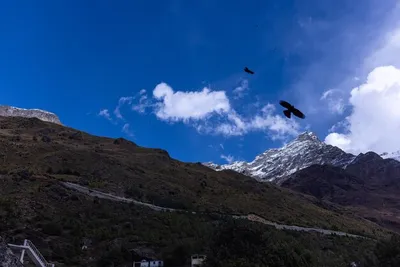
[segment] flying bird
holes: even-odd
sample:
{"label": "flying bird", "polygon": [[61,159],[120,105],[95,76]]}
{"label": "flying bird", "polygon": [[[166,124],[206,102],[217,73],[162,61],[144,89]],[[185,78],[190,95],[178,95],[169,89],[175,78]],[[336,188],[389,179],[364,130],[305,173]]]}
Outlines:
{"label": "flying bird", "polygon": [[254,72],[249,69],[246,67],[245,66],[244,71],[250,74],[254,74]]}
{"label": "flying bird", "polygon": [[278,103],[281,103],[279,104],[288,110],[286,110],[283,111],[284,115],[288,118],[291,118],[291,113],[296,116],[303,119],[305,118],[305,116],[301,111],[297,109],[292,105],[289,103],[285,101],[282,100]]}

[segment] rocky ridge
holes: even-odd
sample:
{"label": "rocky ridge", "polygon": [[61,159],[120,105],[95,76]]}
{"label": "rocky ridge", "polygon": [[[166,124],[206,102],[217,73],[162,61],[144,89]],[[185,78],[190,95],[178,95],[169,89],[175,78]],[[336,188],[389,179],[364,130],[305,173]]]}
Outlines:
{"label": "rocky ridge", "polygon": [[323,142],[312,132],[304,132],[291,142],[280,148],[270,149],[259,155],[251,162],[237,161],[230,164],[219,165],[212,163],[203,163],[207,166],[218,171],[229,169],[251,176],[261,181],[267,181],[279,184],[283,182],[288,176],[300,170],[315,164],[323,165],[326,164],[344,168],[356,158],[354,155],[347,153],[334,146],[328,145]]}
{"label": "rocky ridge", "polygon": [[0,105],[0,116],[11,117],[18,117],[33,118],[37,118],[43,121],[54,123],[61,125],[62,125],[61,121],[60,120],[56,114],[44,110],[38,109],[26,109],[15,107],[4,105]]}

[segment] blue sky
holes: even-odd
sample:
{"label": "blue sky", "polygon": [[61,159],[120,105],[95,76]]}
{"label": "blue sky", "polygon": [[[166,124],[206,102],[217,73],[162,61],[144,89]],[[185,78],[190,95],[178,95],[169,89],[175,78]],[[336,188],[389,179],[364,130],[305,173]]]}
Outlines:
{"label": "blue sky", "polygon": [[[369,147],[349,146],[357,141],[356,130],[342,122],[358,110],[349,98],[351,89],[365,83],[367,74],[380,65],[397,65],[388,52],[386,34],[396,28],[396,1],[367,0],[361,5],[358,1],[332,0],[320,1],[316,0],[239,1],[190,1],[176,0],[150,1],[3,1],[0,5],[0,95],[2,104],[26,108],[39,108],[56,113],[64,124],[96,135],[127,138],[142,146],[165,148],[173,157],[185,161],[212,161],[224,164],[224,158],[251,160],[258,154],[271,147],[278,147],[306,129],[313,131],[323,140],[330,132],[339,131],[336,135],[330,135],[329,142],[352,150],[381,149],[373,139]],[[307,116],[305,120],[283,118],[278,101],[284,99],[299,107]],[[255,76],[243,72],[245,65],[255,71]]]}

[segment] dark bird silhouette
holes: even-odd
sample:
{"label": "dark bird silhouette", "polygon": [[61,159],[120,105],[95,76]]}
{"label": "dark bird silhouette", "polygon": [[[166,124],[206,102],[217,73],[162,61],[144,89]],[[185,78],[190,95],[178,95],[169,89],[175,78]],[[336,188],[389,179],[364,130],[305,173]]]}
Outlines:
{"label": "dark bird silhouette", "polygon": [[297,109],[292,105],[289,103],[285,101],[282,100],[278,103],[281,103],[279,104],[288,110],[286,110],[283,111],[284,115],[288,118],[291,118],[291,113],[296,116],[303,119],[305,118],[305,116],[301,111]]}
{"label": "dark bird silhouette", "polygon": [[249,69],[246,67],[245,66],[244,71],[250,74],[254,74],[254,72]]}

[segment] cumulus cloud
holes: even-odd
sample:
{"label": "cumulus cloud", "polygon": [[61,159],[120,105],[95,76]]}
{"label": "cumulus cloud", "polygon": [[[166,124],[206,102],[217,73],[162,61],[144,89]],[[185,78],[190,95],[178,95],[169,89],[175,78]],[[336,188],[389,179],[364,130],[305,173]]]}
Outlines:
{"label": "cumulus cloud", "polygon": [[234,98],[236,99],[243,98],[248,90],[249,89],[249,85],[248,80],[245,79],[241,81],[239,86],[238,86],[233,90]]}
{"label": "cumulus cloud", "polygon": [[400,69],[393,66],[382,66],[376,68],[370,72],[365,82],[351,91],[351,95],[349,101],[352,107],[352,112],[340,126],[344,126],[344,133],[332,132],[325,138],[325,142],[339,147],[346,151],[357,154],[361,152],[374,151],[378,153],[388,152],[392,152],[400,149],[400,138],[397,137],[400,130],[400,111],[399,107],[400,99]]}
{"label": "cumulus cloud", "polygon": [[157,117],[163,120],[180,121],[197,120],[202,119],[214,113],[220,114],[229,112],[231,108],[229,101],[224,91],[210,91],[210,89],[206,88],[199,92],[194,91],[190,92],[174,91],[167,83],[159,83],[153,91],[154,98],[160,101],[157,104],[155,112]]}
{"label": "cumulus cloud", "polygon": [[131,137],[135,136],[133,134],[133,133],[130,128],[130,124],[129,123],[125,123],[122,128],[122,132]]}
{"label": "cumulus cloud", "polygon": [[104,110],[100,110],[100,113],[99,111],[98,115],[103,117],[106,118],[106,119],[111,121],[112,120],[108,109],[102,109]]}
{"label": "cumulus cloud", "polygon": [[328,108],[331,113],[336,114],[342,114],[345,110],[346,105],[342,96],[342,92],[338,90],[333,89],[329,89],[323,93],[320,99],[321,100],[325,103],[326,103]]}
{"label": "cumulus cloud", "polygon": [[234,161],[234,157],[230,155],[223,155],[223,153],[220,157],[225,160],[230,164]]}
{"label": "cumulus cloud", "polygon": [[[268,104],[261,108],[256,114],[248,116],[240,115],[231,105],[225,91],[213,91],[206,87],[199,91],[174,91],[167,83],[159,83],[153,91],[153,99],[144,98],[147,102],[146,106],[151,108],[158,119],[174,123],[181,122],[194,127],[199,133],[206,134],[229,136],[241,136],[251,132],[259,131],[267,133],[273,140],[280,139],[284,139],[298,134],[300,126],[296,123],[294,119],[287,119],[279,115],[275,115],[275,105]],[[142,99],[138,104],[134,106],[134,110],[140,112],[139,105],[140,107]],[[143,93],[142,97],[146,96]]]}

